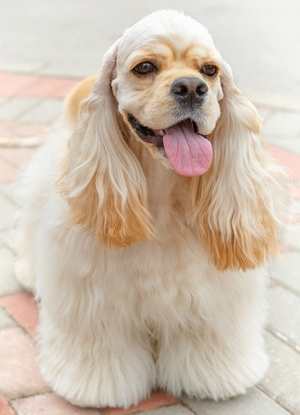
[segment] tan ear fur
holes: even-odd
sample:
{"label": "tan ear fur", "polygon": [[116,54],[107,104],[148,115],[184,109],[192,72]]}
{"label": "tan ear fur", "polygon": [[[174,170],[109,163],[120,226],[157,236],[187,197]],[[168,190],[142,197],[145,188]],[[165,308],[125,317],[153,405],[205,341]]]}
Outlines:
{"label": "tan ear fur", "polygon": [[272,174],[272,165],[269,161],[263,144],[259,136],[260,128],[260,120],[255,108],[240,92],[233,83],[231,70],[225,64],[222,81],[224,96],[221,105],[221,117],[212,136],[212,141],[214,149],[214,159],[213,164],[209,172],[197,180],[193,180],[193,203],[199,236],[208,250],[216,267],[221,270],[244,270],[254,268],[264,263],[268,257],[278,251],[278,222],[273,201],[278,186]]}
{"label": "tan ear fur", "polygon": [[86,99],[91,94],[96,81],[96,75],[93,75],[86,78],[81,81],[70,91],[65,100],[65,116],[70,126],[74,127],[79,120],[79,117],[83,103]]}
{"label": "tan ear fur", "polygon": [[[69,204],[72,222],[92,231],[97,238],[109,246],[124,247],[136,242],[153,237],[153,229],[149,212],[147,206],[147,184],[141,165],[129,146],[128,137],[124,136],[125,130],[117,111],[117,104],[111,90],[111,82],[115,66],[117,47],[117,42],[107,53],[104,58],[101,71],[91,92],[89,92],[95,80],[91,78],[80,84],[70,95],[67,106],[71,118],[75,121],[80,111],[80,116],[69,142],[66,156],[64,160],[63,172],[58,182],[59,189]],[[80,108],[80,103],[85,94],[89,94],[88,98]]]}

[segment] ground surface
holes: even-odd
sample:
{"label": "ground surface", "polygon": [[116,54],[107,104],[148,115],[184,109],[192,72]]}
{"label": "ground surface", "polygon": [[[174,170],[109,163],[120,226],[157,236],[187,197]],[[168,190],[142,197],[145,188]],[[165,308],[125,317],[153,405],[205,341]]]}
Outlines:
{"label": "ground surface", "polygon": [[0,25],[0,274],[0,415],[82,415],[140,413],[158,415],[279,415],[300,415],[300,121],[300,92],[299,57],[294,52],[295,39],[300,37],[298,21],[300,2],[289,0],[282,2],[253,0],[247,4],[231,0],[186,1],[186,11],[201,19],[213,33],[221,50],[232,65],[240,86],[247,91],[257,105],[264,119],[264,134],[269,144],[269,149],[280,164],[287,167],[291,181],[291,215],[286,227],[287,232],[281,255],[269,266],[272,281],[269,292],[270,311],[266,339],[272,362],[270,369],[263,382],[243,397],[223,403],[202,402],[191,400],[178,401],[162,393],[157,393],[149,400],[127,411],[109,410],[83,410],[71,406],[53,394],[44,383],[37,368],[34,337],[38,315],[33,298],[24,292],[15,280],[13,268],[15,253],[12,237],[14,214],[18,206],[12,192],[15,179],[20,168],[25,166],[38,146],[45,139],[48,130],[61,114],[63,97],[79,78],[96,70],[106,47],[118,36],[125,27],[144,14],[159,7],[182,7],[182,1],[109,2],[69,0],[60,1],[56,0],[48,1],[29,0],[25,2],[3,0],[1,4]]}

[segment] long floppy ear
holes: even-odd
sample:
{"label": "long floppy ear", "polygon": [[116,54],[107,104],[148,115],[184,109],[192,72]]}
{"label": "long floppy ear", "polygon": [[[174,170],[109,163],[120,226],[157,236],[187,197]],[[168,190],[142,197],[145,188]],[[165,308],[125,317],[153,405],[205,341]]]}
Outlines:
{"label": "long floppy ear", "polygon": [[147,195],[146,180],[141,166],[135,155],[130,149],[125,137],[121,130],[120,121],[117,111],[117,103],[111,89],[111,82],[115,71],[118,42],[116,42],[104,56],[101,70],[91,94],[81,107],[80,118],[68,143],[67,152],[64,162],[63,171],[58,183],[60,189],[70,206],[72,222],[81,225],[95,233],[98,239],[102,240],[106,245],[124,247],[138,241],[151,238],[153,234],[150,215],[147,208]]}
{"label": "long floppy ear", "polygon": [[223,98],[221,102],[221,115],[213,135],[214,159],[212,167],[208,173],[193,182],[193,203],[200,237],[208,249],[217,268],[221,270],[232,269],[250,269],[264,263],[268,256],[277,251],[278,243],[278,224],[273,201],[276,182],[273,176],[272,164],[268,159],[263,143],[259,136],[261,125],[260,119],[255,108],[246,97],[242,95],[234,84],[230,67],[224,62],[222,76]]}

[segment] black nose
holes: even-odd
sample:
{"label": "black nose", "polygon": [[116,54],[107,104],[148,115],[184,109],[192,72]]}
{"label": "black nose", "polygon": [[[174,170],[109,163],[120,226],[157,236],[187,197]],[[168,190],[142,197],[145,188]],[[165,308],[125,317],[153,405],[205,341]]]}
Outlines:
{"label": "black nose", "polygon": [[196,77],[182,77],[177,79],[172,83],[170,92],[175,98],[177,102],[183,103],[196,102],[200,103],[207,92],[208,91],[208,87],[206,83],[200,79]]}

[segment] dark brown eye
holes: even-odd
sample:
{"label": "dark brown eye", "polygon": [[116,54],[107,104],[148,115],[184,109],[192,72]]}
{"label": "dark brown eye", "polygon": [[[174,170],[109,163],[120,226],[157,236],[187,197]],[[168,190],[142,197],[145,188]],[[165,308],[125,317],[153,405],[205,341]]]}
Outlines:
{"label": "dark brown eye", "polygon": [[201,69],[201,73],[205,74],[207,76],[211,77],[215,76],[218,72],[218,67],[216,65],[210,64],[204,64]]}
{"label": "dark brown eye", "polygon": [[140,63],[133,68],[133,72],[137,73],[135,74],[144,75],[149,74],[155,72],[157,69],[155,65],[150,62],[144,62]]}

